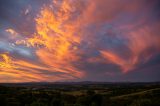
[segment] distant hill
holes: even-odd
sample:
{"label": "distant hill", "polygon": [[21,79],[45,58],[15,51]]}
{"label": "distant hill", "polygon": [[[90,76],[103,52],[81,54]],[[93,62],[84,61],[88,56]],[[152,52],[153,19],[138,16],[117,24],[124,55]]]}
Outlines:
{"label": "distant hill", "polygon": [[160,82],[101,82],[87,81],[83,81],[81,82],[34,82],[18,83],[0,83],[0,86],[12,86],[10,87],[14,86],[27,87],[34,87],[32,86],[36,87],[34,86],[45,87],[51,87],[55,85],[58,86],[64,85],[62,86],[67,85],[65,86],[70,85],[100,85],[115,86],[134,86],[149,85],[160,85]]}

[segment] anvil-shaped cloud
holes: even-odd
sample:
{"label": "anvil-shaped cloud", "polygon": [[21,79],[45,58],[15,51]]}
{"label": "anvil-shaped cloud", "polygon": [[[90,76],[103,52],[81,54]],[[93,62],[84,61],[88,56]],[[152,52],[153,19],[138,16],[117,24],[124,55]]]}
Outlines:
{"label": "anvil-shaped cloud", "polygon": [[159,9],[160,2],[157,0],[152,1],[150,0],[75,0],[42,0],[34,1],[30,0],[12,1],[7,0],[5,1],[0,1],[0,46],[0,82],[28,82],[37,81],[35,82],[44,81],[50,82],[57,81],[82,81],[86,80],[99,81],[159,81],[160,71],[157,69],[160,68],[160,31],[159,33],[160,25],[160,14]]}

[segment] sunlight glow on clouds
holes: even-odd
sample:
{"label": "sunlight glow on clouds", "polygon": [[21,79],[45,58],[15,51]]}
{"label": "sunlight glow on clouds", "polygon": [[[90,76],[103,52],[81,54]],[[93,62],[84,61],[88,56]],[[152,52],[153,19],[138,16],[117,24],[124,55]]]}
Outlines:
{"label": "sunlight glow on clouds", "polygon": [[[153,67],[151,63],[154,63],[154,66],[159,67],[160,61],[151,61],[156,57],[160,57],[160,32],[159,34],[160,23],[159,18],[160,14],[157,9],[158,0],[145,2],[145,0],[131,0],[78,0],[58,0],[34,1],[30,0],[27,2],[20,3],[17,1],[11,2],[12,6],[9,8],[3,8],[2,12],[2,18],[0,18],[0,23],[9,23],[3,25],[0,31],[0,82],[21,82],[44,81],[79,81],[83,80],[106,81],[118,81],[129,80],[125,78],[134,72],[133,76],[136,80],[136,74],[142,72],[145,76],[148,70],[140,68],[150,63],[149,67]],[[153,76],[150,76],[146,81],[159,80],[159,71],[153,70]],[[8,6],[8,1],[0,4]],[[17,9],[21,9],[21,11],[17,14]],[[147,79],[142,78],[143,82]],[[5,19],[4,20],[3,17],[10,17]],[[140,70],[147,70],[144,72]],[[12,16],[9,14],[15,14]]]}

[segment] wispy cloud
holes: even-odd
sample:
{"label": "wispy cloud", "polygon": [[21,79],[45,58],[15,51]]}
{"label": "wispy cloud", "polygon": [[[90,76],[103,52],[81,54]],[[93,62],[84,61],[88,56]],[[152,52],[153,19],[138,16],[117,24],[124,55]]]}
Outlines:
{"label": "wispy cloud", "polygon": [[[0,6],[1,13],[0,24],[5,23],[1,26],[0,35],[0,82],[17,82],[40,81],[80,80],[101,80],[105,81],[128,80],[134,80],[136,73],[143,71],[144,76],[149,71],[141,66],[148,64],[149,67],[155,67],[150,63],[159,64],[159,61],[153,61],[154,58],[160,55],[160,36],[159,29],[160,27],[158,5],[159,0],[150,1],[146,2],[146,0],[136,0],[132,1],[128,0],[58,0],[49,1],[51,0],[42,1],[42,0],[37,1],[28,0],[27,2],[23,0],[20,2],[15,2],[13,3],[8,1],[0,3],[0,5],[6,5],[4,6]],[[156,74],[152,74],[150,78],[154,77]],[[160,80],[156,76],[156,80]],[[146,80],[145,78],[141,78],[142,80]]]}

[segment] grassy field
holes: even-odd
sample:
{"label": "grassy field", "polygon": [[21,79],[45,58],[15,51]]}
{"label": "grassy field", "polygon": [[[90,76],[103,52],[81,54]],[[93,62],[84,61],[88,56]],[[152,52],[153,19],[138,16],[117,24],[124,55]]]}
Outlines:
{"label": "grassy field", "polygon": [[53,84],[49,83],[44,84],[38,83],[30,83],[26,84],[0,84],[0,106],[160,106],[160,83],[68,83]]}

